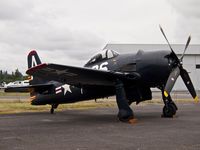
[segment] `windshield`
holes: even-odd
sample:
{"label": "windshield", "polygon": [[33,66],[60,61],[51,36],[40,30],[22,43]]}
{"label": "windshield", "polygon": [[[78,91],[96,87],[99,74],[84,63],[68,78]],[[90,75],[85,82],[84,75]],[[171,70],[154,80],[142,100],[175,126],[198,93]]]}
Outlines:
{"label": "windshield", "polygon": [[118,53],[112,50],[105,49],[99,52],[93,57],[90,59],[86,65],[92,64],[98,62],[103,61],[101,60],[109,59],[115,57],[119,55]]}

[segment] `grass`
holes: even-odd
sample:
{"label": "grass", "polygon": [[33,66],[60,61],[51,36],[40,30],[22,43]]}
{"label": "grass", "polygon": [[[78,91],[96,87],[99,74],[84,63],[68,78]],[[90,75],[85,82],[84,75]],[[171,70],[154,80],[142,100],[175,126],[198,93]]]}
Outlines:
{"label": "grass", "polygon": [[[51,106],[49,105],[34,106],[32,105],[28,102],[7,102],[3,101],[5,102],[0,102],[0,114],[10,114],[14,113],[31,112],[45,112],[50,110]],[[70,104],[63,104],[59,105],[56,111],[62,111],[68,109],[84,109],[97,108],[112,107],[116,106],[116,103],[113,101],[109,101],[105,102],[101,101],[97,102],[97,103],[93,101],[87,101],[83,102],[79,102]]]}
{"label": "grass", "polygon": [[9,93],[5,92],[4,91],[2,88],[0,91],[0,96],[29,96],[31,94],[27,93],[17,93],[11,92],[12,93],[7,92]]}

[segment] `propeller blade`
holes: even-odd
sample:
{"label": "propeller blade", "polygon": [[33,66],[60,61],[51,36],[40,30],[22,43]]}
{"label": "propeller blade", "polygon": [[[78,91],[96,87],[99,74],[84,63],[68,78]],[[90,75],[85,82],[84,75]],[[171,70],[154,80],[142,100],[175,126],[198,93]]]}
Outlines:
{"label": "propeller blade", "polygon": [[180,70],[178,66],[170,73],[170,74],[168,78],[167,82],[165,86],[164,92],[164,96],[167,97],[169,96],[169,94],[171,91],[177,79],[180,74]]}
{"label": "propeller blade", "polygon": [[180,63],[180,62],[176,54],[172,48],[171,45],[168,40],[165,34],[163,29],[162,28],[160,24],[159,26],[160,30],[162,33],[164,37],[167,42],[170,49],[173,55],[176,60],[176,62]]}
{"label": "propeller blade", "polygon": [[180,59],[181,63],[183,59],[183,58],[188,47],[191,40],[191,36],[189,36],[186,44],[185,47],[184,51]]}
{"label": "propeller blade", "polygon": [[195,90],[191,80],[188,73],[185,69],[182,68],[180,72],[180,74],[186,86],[193,98],[194,98],[195,102],[198,102],[198,98]]}
{"label": "propeller blade", "polygon": [[159,26],[160,30],[162,33],[168,44],[171,50],[172,52],[173,50],[165,34],[163,29],[162,28],[160,24]]}

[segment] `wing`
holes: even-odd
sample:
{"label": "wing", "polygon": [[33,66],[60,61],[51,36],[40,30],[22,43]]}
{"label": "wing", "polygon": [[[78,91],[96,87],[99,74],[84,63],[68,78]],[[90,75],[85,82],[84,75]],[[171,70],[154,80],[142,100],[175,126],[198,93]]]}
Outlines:
{"label": "wing", "polygon": [[86,85],[96,85],[113,86],[115,83],[116,79],[127,80],[137,80],[141,76],[137,73],[125,73],[108,71],[102,70],[98,70],[89,68],[81,67],[68,66],[53,64],[42,64],[40,65],[39,65],[29,69],[26,73],[30,75],[36,76],[50,80],[58,81],[59,82],[77,86]]}
{"label": "wing", "polygon": [[12,87],[8,87],[3,90],[6,92],[29,92],[33,89],[35,91],[41,91],[39,92],[45,91],[49,89],[54,85],[52,84],[39,84],[35,85],[31,85],[25,86]]}

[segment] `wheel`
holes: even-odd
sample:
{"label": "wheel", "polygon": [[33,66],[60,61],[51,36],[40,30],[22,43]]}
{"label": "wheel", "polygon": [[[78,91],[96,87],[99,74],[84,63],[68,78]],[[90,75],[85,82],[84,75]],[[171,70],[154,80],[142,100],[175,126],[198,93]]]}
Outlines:
{"label": "wheel", "polygon": [[163,117],[169,117],[169,118],[174,116],[176,113],[176,105],[171,103],[169,105],[168,103],[166,107],[166,104],[163,108]]}
{"label": "wheel", "polygon": [[54,108],[51,108],[50,113],[53,114],[54,114]]}

